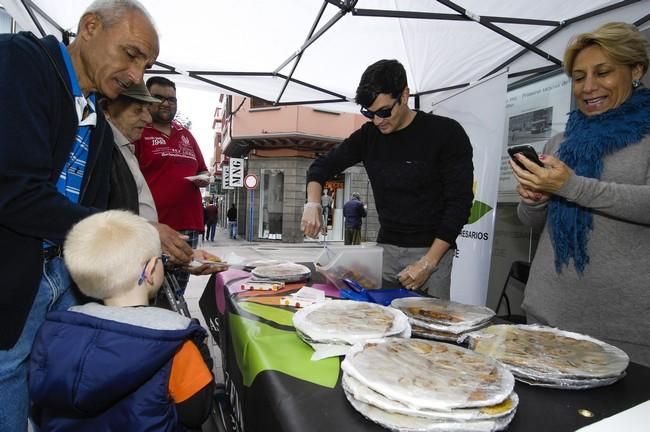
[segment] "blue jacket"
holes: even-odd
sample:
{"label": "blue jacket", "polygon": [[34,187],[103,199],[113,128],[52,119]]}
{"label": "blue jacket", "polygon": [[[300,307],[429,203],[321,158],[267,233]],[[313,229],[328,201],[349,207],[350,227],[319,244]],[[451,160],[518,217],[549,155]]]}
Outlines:
{"label": "blue jacket", "polygon": [[366,216],[366,211],[362,203],[357,199],[354,198],[345,203],[343,210],[343,215],[345,218],[345,229],[356,229],[361,228],[362,224],[362,218]]}
{"label": "blue jacket", "polygon": [[0,35],[0,243],[0,274],[2,278],[2,294],[0,298],[0,350],[12,348],[21,333],[40,281],[42,272],[42,238],[61,241],[75,222],[107,206],[109,189],[109,177],[113,144],[112,133],[99,109],[97,125],[93,133],[81,192],[80,205],[74,204],[56,191],[55,182],[68,158],[76,131],[78,122],[68,76],[57,40],[52,36],[40,40],[28,33]]}
{"label": "blue jacket", "polygon": [[[38,333],[30,359],[30,396],[35,405],[43,409],[42,427],[44,431],[132,432],[151,431],[185,431],[184,427],[178,422],[175,405],[169,395],[168,385],[173,356],[184,342],[196,334],[205,335],[205,331],[197,324],[173,312],[149,307],[164,316],[150,320],[158,323],[170,320],[173,325],[159,327],[167,330],[154,329],[96,317],[73,311],[51,312]],[[125,312],[135,315],[141,314],[142,308],[133,308]],[[95,304],[95,308],[104,308]]]}

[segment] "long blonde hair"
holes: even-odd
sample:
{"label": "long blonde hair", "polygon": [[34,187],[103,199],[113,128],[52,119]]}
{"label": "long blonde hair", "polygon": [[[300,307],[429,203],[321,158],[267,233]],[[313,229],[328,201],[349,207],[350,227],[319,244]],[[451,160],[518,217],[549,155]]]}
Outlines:
{"label": "long blonde hair", "polygon": [[626,65],[632,68],[640,64],[643,70],[642,77],[647,72],[649,63],[648,54],[646,49],[647,45],[647,41],[634,25],[622,22],[613,22],[605,24],[593,31],[581,34],[572,39],[565,52],[564,59],[564,69],[566,74],[571,77],[575,60],[579,52],[588,46],[597,45],[601,47],[608,57],[618,64]]}

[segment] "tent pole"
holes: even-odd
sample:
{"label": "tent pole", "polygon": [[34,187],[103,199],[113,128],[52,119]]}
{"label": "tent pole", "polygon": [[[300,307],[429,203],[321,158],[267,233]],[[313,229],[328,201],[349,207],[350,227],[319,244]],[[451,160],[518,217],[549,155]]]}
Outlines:
{"label": "tent pole", "polygon": [[[352,9],[352,15],[356,16],[413,19],[443,20],[454,21],[472,21],[472,19],[464,15],[456,14],[451,14],[424,12],[390,10],[368,9]],[[548,26],[555,27],[561,23],[557,21],[520,18],[508,17],[486,16],[481,16],[485,20],[494,23],[498,23],[521,24],[530,25]]]}
{"label": "tent pole", "polygon": [[[528,52],[528,50],[524,48],[504,62],[496,67],[481,78],[482,79],[495,73],[509,65],[516,60]],[[561,25],[550,31],[532,43],[536,46],[540,44],[563,29],[567,25],[563,22]]]}
{"label": "tent pole", "polygon": [[435,0],[440,3],[464,15],[466,15],[478,23],[504,37],[526,48],[544,58],[558,65],[561,65],[561,61],[547,53],[525,41],[502,29],[496,26],[490,22],[475,14],[457,5],[449,0]]}
{"label": "tent pole", "polygon": [[616,9],[630,5],[634,3],[637,3],[642,0],[624,0],[617,3],[597,9],[588,13],[583,14],[565,21],[566,25],[567,25],[587,19]]}
{"label": "tent pole", "polygon": [[339,20],[348,13],[348,10],[340,10],[336,15],[331,18],[328,22],[311,37],[293,54],[280,65],[273,73],[277,73],[284,68],[284,67],[301,53],[320,37],[326,31],[330,28]]}
{"label": "tent pole", "polygon": [[[558,26],[532,43],[532,45],[537,46],[566,27],[571,24],[618,8],[627,6],[631,4],[639,2],[641,0],[625,0],[615,4],[605,7],[596,10],[570,19],[559,23]],[[482,79],[493,74],[507,66],[528,52],[528,49],[523,49],[483,76]]]}
{"label": "tent pole", "polygon": [[[23,6],[29,15],[41,35],[41,37],[45,37],[46,33],[43,28],[39,21],[36,17],[32,9],[35,6],[30,2],[32,1],[25,0],[21,0],[21,2]],[[27,3],[29,3],[29,7],[28,5]]]}
{"label": "tent pole", "polygon": [[[275,101],[274,105],[277,105],[282,97],[294,73],[296,68],[302,57],[303,52],[301,51],[296,58],[291,70],[286,79],[281,90],[278,95]],[[309,40],[313,35],[315,30],[323,15],[328,3],[327,1],[324,1],[315,20],[314,21],[306,39],[305,42]]]}
{"label": "tent pole", "polygon": [[640,19],[636,21],[635,22],[634,24],[638,27],[645,23],[646,21],[650,20],[650,14],[648,14],[646,15]]}

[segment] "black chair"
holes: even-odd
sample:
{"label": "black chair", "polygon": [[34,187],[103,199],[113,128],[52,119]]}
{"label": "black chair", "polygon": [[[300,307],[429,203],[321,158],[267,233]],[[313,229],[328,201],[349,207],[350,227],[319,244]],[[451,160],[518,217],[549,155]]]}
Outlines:
{"label": "black chair", "polygon": [[499,317],[515,323],[526,323],[526,319],[524,315],[513,315],[511,311],[510,301],[506,292],[511,278],[521,283],[525,286],[528,280],[530,269],[530,263],[525,261],[514,261],[511,266],[510,270],[505,281],[496,309],[496,313],[498,314],[502,301],[505,301],[507,311],[507,315]]}

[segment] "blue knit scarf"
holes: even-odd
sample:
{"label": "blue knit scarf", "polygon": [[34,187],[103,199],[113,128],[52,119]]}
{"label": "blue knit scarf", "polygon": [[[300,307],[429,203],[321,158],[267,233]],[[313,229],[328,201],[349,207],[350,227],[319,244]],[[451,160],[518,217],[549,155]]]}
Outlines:
{"label": "blue knit scarf", "polygon": [[[577,109],[570,113],[565,133],[565,141],[560,145],[557,156],[579,176],[600,179],[602,173],[604,157],[639,141],[650,132],[650,89],[638,89],[620,106],[595,116],[586,116]],[[559,274],[572,257],[577,271],[581,275],[589,261],[587,246],[589,233],[593,228],[593,215],[591,209],[580,206],[557,196],[553,196],[548,206],[548,220],[550,236],[554,246],[556,270]]]}

